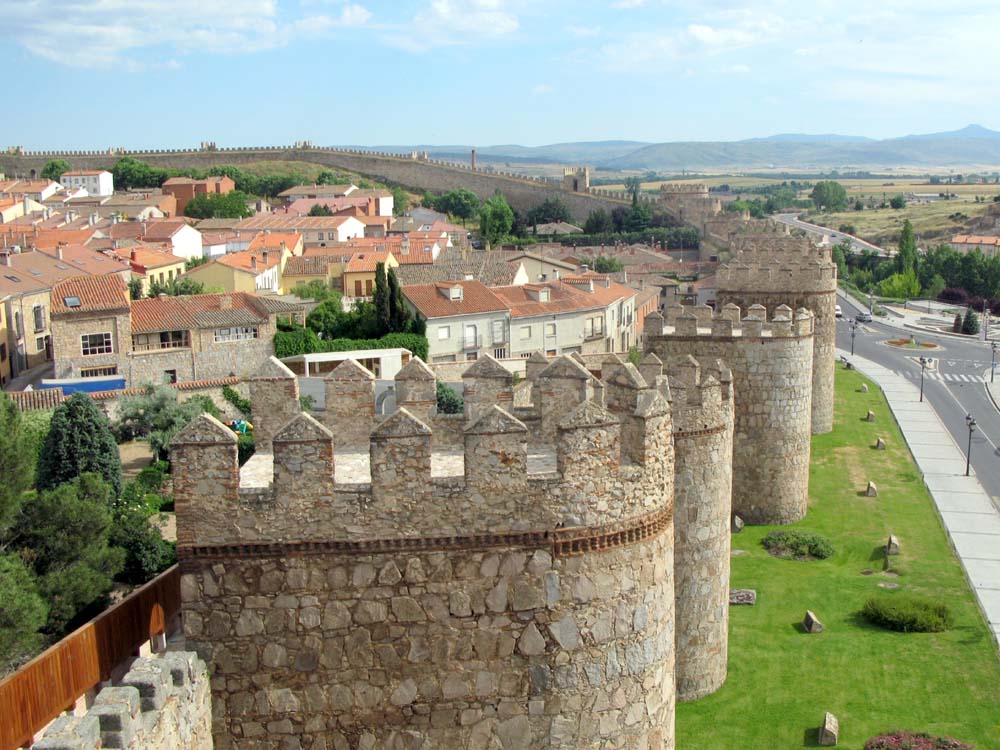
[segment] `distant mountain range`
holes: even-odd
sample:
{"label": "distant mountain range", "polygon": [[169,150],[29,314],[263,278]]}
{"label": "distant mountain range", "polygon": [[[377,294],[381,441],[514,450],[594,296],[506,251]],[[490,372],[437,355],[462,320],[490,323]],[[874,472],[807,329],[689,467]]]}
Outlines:
{"label": "distant mountain range", "polygon": [[[1000,166],[1000,133],[976,124],[959,130],[879,140],[850,135],[789,133],[729,142],[698,141],[657,143],[625,141],[572,142],[533,147],[507,144],[476,148],[478,156],[483,160],[528,163],[558,163],[586,165],[607,169],[668,171],[721,169],[736,170],[780,168],[797,169],[874,169],[894,167],[937,168]],[[434,157],[468,161],[471,145],[372,146],[373,150],[396,151],[426,151]]]}

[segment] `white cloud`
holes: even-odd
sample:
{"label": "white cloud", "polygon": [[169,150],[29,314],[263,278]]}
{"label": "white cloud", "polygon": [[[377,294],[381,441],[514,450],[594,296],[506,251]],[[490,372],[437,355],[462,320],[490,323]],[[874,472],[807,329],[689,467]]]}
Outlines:
{"label": "white cloud", "polygon": [[412,52],[421,52],[443,45],[447,46],[471,44],[482,40],[507,36],[519,30],[518,16],[506,9],[504,0],[432,0],[427,6],[418,12],[404,28],[387,34],[384,39],[389,44]]}
{"label": "white cloud", "polygon": [[536,95],[541,95],[550,93],[553,91],[553,87],[550,85],[545,83],[541,83],[536,85],[532,88],[532,93]]}
{"label": "white cloud", "polygon": [[[23,2],[6,6],[0,37],[23,46],[36,55],[63,64],[85,67],[109,67],[117,64],[128,70],[178,66],[177,56],[197,52],[241,54],[284,46],[299,38],[320,36],[342,27],[363,25],[371,19],[371,11],[357,3],[340,3],[339,13],[303,16],[281,12],[276,0],[172,0],[49,0],[44,3]],[[160,61],[164,53],[170,57],[166,63]]]}

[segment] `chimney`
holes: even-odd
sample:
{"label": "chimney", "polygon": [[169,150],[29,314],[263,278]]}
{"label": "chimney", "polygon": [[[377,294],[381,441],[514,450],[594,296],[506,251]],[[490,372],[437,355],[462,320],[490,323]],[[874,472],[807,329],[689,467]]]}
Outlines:
{"label": "chimney", "polygon": [[367,211],[366,215],[371,216],[375,216],[377,212],[375,208],[375,201],[374,197],[369,196],[367,202]]}
{"label": "chimney", "polygon": [[227,310],[232,308],[232,299],[230,295],[225,295],[219,298],[219,309],[223,310]]}
{"label": "chimney", "polygon": [[142,234],[144,237],[147,231],[147,225],[145,221],[143,221],[141,227],[142,225]]}
{"label": "chimney", "polygon": [[255,256],[251,256],[251,270],[256,271],[258,270],[258,266],[257,259]]}
{"label": "chimney", "polygon": [[58,260],[63,260],[63,248],[66,242],[60,241],[57,243],[56,252]]}
{"label": "chimney", "polygon": [[135,249],[130,250],[130,261],[135,262],[137,261],[137,253]]}
{"label": "chimney", "polygon": [[12,267],[12,260],[11,253],[5,253],[3,257],[4,261],[4,264],[8,267]]}
{"label": "chimney", "polygon": [[23,198],[23,208],[25,216],[31,212],[31,200],[26,194]]}
{"label": "chimney", "polygon": [[474,172],[477,167],[477,159],[476,150],[474,147],[471,151],[471,168]]}

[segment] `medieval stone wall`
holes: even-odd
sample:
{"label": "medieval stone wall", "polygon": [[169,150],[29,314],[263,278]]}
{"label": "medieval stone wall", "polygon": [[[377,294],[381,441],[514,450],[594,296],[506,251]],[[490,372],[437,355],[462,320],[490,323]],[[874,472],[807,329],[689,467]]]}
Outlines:
{"label": "medieval stone wall", "polygon": [[428,159],[416,159],[407,155],[324,148],[250,148],[195,151],[173,150],[161,151],[82,152],[0,153],[0,171],[9,175],[29,175],[33,169],[38,175],[50,159],[66,158],[75,169],[111,169],[122,156],[130,156],[158,167],[206,169],[218,165],[240,165],[265,160],[303,161],[348,170],[415,189],[444,192],[461,188],[469,189],[485,201],[499,189],[515,209],[523,212],[552,197],[559,197],[578,221],[584,220],[590,211],[628,205],[627,197],[601,193],[573,192],[564,189],[562,183],[545,181],[508,173],[473,170],[467,166]]}
{"label": "medieval stone wall", "polygon": [[103,688],[98,694],[92,706],[82,715],[69,715],[58,718],[48,727],[40,740],[32,745],[33,750],[97,750],[101,748],[141,748],[145,750],[213,750],[212,712],[209,676],[206,664],[192,652],[169,652],[160,655],[136,659],[122,679],[116,685]]}
{"label": "medieval stone wall", "polygon": [[772,317],[780,305],[811,310],[815,319],[815,334],[813,358],[812,433],[819,434],[830,432],[833,427],[837,270],[829,248],[816,247],[808,238],[781,234],[766,233],[737,235],[732,244],[736,255],[732,262],[719,268],[717,275],[717,307],[732,303],[746,310],[753,305],[762,305]]}
{"label": "medieval stone wall", "polygon": [[728,304],[718,316],[709,309],[669,307],[666,327],[662,315],[655,313],[646,318],[646,348],[664,360],[690,355],[698,359],[720,359],[732,369],[735,411],[733,446],[733,511],[751,524],[784,524],[802,519],[807,511],[811,421],[812,364],[814,331],[812,314],[802,308],[793,315],[790,308],[780,307],[771,323],[765,322],[766,310],[760,306],[750,308],[748,317],[740,321],[740,309]]}
{"label": "medieval stone wall", "polygon": [[[542,429],[529,429],[501,406],[484,404],[487,392],[510,404],[511,379],[495,361],[478,364],[465,383],[474,395],[463,418],[463,476],[432,476],[435,441],[431,427],[403,407],[371,432],[369,482],[336,481],[337,435],[306,414],[297,414],[271,438],[273,477],[267,487],[241,491],[233,434],[206,414],[176,437],[172,454],[185,632],[189,642],[214,666],[215,738],[221,748],[342,747],[673,748],[674,654],[672,426],[667,400],[640,380],[607,389],[571,358],[558,358],[537,376],[551,394],[569,388],[561,412],[531,410],[534,422],[547,425],[556,468],[529,472],[528,451],[546,450]],[[407,378],[412,403],[424,402],[418,364]],[[606,389],[615,413],[602,406]]]}

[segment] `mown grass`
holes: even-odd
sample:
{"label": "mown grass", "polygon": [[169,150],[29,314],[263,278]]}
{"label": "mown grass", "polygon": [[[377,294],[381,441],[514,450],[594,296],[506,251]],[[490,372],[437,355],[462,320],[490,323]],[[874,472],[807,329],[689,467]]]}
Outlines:
{"label": "mown grass", "polygon": [[[800,562],[773,558],[760,544],[772,527],[748,527],[733,539],[733,547],[747,552],[732,559],[732,587],[757,589],[757,606],[731,608],[729,678],[717,694],[677,706],[677,747],[687,750],[778,750],[816,746],[815,729],[828,709],[840,719],[840,747],[860,750],[869,737],[891,729],[905,728],[956,737],[984,750],[1000,749],[1000,660],[990,634],[911,457],[881,393],[871,383],[867,394],[857,392],[863,380],[857,373],[837,370],[836,430],[814,438],[808,518],[793,526],[829,536],[837,552],[827,560]],[[896,633],[869,624],[858,614],[869,596],[885,593],[878,583],[897,583],[899,590],[946,602],[955,616],[955,627],[944,633]],[[822,634],[808,635],[799,626],[807,608],[813,610],[827,627]],[[901,555],[892,557],[888,576],[883,548],[890,532],[900,537]],[[867,499],[860,494],[869,478],[878,483],[879,497]],[[887,439],[887,451],[873,450],[877,435]],[[869,408],[876,413],[876,423],[861,421]]]}

